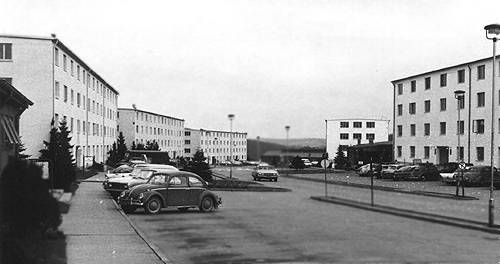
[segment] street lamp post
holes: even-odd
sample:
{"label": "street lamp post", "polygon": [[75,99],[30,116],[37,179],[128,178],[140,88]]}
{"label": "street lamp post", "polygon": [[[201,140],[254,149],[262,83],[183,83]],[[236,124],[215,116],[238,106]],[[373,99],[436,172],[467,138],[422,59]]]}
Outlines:
{"label": "street lamp post", "polygon": [[[457,163],[461,163],[462,161],[461,153],[461,148],[460,139],[462,130],[461,129],[461,120],[460,116],[461,102],[464,102],[464,97],[465,91],[461,90],[457,90],[454,92],[455,98],[456,100],[457,98],[457,110],[458,114],[457,129]],[[459,188],[461,184],[462,186],[462,196],[464,196],[463,175],[463,171],[464,170],[460,169],[460,177],[457,181],[456,186],[456,196],[460,195],[459,194]]]}
{"label": "street lamp post", "polygon": [[288,154],[289,148],[288,144],[289,138],[289,134],[290,126],[288,125],[285,126],[286,134],[286,148],[285,157],[284,162],[285,160],[285,166],[288,166]]}
{"label": "street lamp post", "polygon": [[484,27],[486,35],[486,38],[493,41],[492,71],[492,86],[491,119],[491,140],[490,151],[491,171],[490,188],[489,207],[488,205],[489,212],[488,225],[493,227],[494,223],[494,197],[493,192],[494,188],[493,184],[494,180],[494,127],[495,115],[494,111],[495,99],[495,81],[496,47],[496,43],[500,34],[500,24],[491,24]]}
{"label": "street lamp post", "polygon": [[232,163],[233,157],[233,134],[232,130],[233,124],[233,120],[235,116],[234,114],[229,114],[228,117],[230,121],[230,161],[230,178],[232,178],[232,173],[233,161]]}

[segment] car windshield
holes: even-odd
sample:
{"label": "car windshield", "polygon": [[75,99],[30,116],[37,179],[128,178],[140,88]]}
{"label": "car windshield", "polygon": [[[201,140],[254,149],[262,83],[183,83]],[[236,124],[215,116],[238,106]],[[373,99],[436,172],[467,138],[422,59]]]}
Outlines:
{"label": "car windshield", "polygon": [[150,178],[154,171],[146,170],[142,170],[138,172],[136,176],[135,174],[135,178],[145,179],[149,179]]}
{"label": "car windshield", "polygon": [[116,168],[111,172],[114,173],[130,173],[133,169],[131,167],[124,165],[126,166],[121,166],[117,168]]}
{"label": "car windshield", "polygon": [[273,170],[274,168],[270,166],[260,166],[256,168],[259,170]]}

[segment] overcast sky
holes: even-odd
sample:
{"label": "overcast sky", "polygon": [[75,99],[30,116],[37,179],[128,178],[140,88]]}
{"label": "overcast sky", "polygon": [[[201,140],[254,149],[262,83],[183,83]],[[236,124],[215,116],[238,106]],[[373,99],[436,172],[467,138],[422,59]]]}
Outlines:
{"label": "overcast sky", "polygon": [[487,24],[500,22],[500,1],[461,1],[457,0],[407,1],[402,0],[382,1],[261,1],[253,0],[203,1],[50,0],[42,1],[2,0],[2,14],[0,18],[0,33],[11,34],[49,36],[52,32],[120,92],[119,107],[130,107],[134,103],[141,109],[185,119],[187,127],[224,130],[229,129],[228,113],[235,114],[234,130],[250,133],[249,137],[285,137],[284,125],[291,125],[290,137],[324,137],[324,120],[339,117],[392,118],[392,80],[414,74],[485,57],[491,56],[491,42],[485,39],[483,27]]}

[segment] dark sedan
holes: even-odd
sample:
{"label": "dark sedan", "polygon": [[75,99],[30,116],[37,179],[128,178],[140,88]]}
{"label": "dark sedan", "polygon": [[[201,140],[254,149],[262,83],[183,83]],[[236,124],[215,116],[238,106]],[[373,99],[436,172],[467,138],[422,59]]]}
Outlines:
{"label": "dark sedan", "polygon": [[158,214],[162,208],[173,207],[183,211],[197,207],[204,212],[208,212],[217,208],[221,203],[221,198],[207,189],[207,183],[197,175],[189,172],[179,171],[165,171],[161,172],[155,172],[147,183],[138,185],[129,190],[123,191],[118,198],[118,202],[124,211],[128,213],[135,211],[139,207],[143,207],[148,214]]}
{"label": "dark sedan", "polygon": [[[474,166],[463,172],[463,177],[464,185],[469,186],[483,186],[485,187],[490,186],[491,180],[491,166]],[[500,174],[495,167],[494,170],[494,182],[493,182],[496,187],[500,186]],[[456,172],[453,177],[457,179],[460,173]]]}
{"label": "dark sedan", "polygon": [[395,171],[393,178],[394,181],[401,180],[420,180],[424,181],[429,180],[440,180],[440,175],[435,165],[431,163],[420,163],[420,164],[408,166],[403,167]]}

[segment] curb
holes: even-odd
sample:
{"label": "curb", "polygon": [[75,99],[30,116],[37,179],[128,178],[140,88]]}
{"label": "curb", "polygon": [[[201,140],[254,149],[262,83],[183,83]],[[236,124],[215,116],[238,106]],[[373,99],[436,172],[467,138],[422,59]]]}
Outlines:
{"label": "curb", "polygon": [[[458,200],[462,200],[466,201],[471,200],[480,200],[476,197],[470,196],[456,196],[452,194],[440,193],[436,192],[418,191],[412,191],[400,189],[392,187],[378,186],[374,186],[373,189],[381,191],[394,192],[408,194],[434,197],[438,198]],[[367,184],[351,183],[343,181],[331,180],[326,180],[330,184],[339,185],[358,188],[370,189],[371,186]],[[326,181],[322,179],[308,178],[302,177],[289,175],[284,177],[300,180],[324,183]]]}
{"label": "curb", "polygon": [[488,227],[485,223],[477,221],[459,218],[440,215],[416,211],[381,205],[373,205],[367,203],[346,199],[330,196],[327,197],[323,196],[311,196],[310,198],[314,200],[348,206],[366,210],[389,214],[419,220],[435,223],[459,227],[467,229],[477,230],[494,234],[500,234],[500,225],[495,225],[495,227]]}
{"label": "curb", "polygon": [[116,208],[127,221],[129,224],[134,230],[141,238],[153,252],[164,264],[172,264],[172,262],[160,251],[158,247],[151,242],[145,235],[125,213],[117,203],[114,199],[111,199]]}
{"label": "curb", "polygon": [[290,192],[293,190],[285,188],[267,187],[269,188],[211,188],[208,190],[213,191],[228,191],[235,192],[233,191],[250,192]]}

